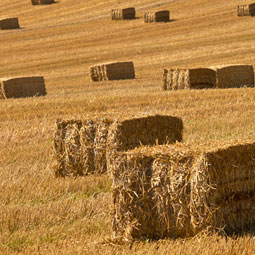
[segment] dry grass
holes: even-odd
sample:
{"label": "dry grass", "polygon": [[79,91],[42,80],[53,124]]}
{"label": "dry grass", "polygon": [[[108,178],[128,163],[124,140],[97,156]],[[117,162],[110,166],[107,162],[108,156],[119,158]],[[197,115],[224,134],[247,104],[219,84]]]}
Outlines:
{"label": "dry grass", "polygon": [[[131,21],[112,22],[109,17],[109,10],[116,5],[116,1],[110,0],[99,1],[63,0],[56,4],[40,6],[32,6],[28,0],[6,0],[0,2],[0,14],[19,18],[21,30],[1,31],[1,56],[0,77],[41,75],[45,77],[48,96],[41,98],[15,99],[0,100],[0,213],[5,216],[0,218],[0,254],[7,254],[154,254],[164,254],[168,251],[174,254],[253,254],[255,250],[255,242],[252,236],[225,239],[216,236],[185,240],[135,243],[132,247],[128,245],[119,246],[99,244],[111,231],[109,210],[111,181],[106,177],[96,177],[56,180],[53,173],[52,158],[52,147],[55,122],[57,118],[75,119],[84,119],[90,116],[123,116],[131,117],[141,113],[172,115],[180,117],[184,120],[184,141],[188,143],[198,143],[208,141],[254,140],[255,90],[251,88],[205,91],[159,91],[163,68],[185,68],[226,64],[255,64],[254,27],[252,17],[237,18],[236,13],[236,1],[184,0],[172,2],[158,0],[155,4],[148,0],[138,1],[136,8],[136,16],[141,18]],[[136,68],[136,80],[105,82],[95,85],[90,82],[89,67],[98,63],[134,60]],[[159,8],[171,10],[171,18],[176,21],[167,23],[144,24],[142,17],[145,11],[155,11]],[[124,7],[126,1],[120,1],[120,8]]]}

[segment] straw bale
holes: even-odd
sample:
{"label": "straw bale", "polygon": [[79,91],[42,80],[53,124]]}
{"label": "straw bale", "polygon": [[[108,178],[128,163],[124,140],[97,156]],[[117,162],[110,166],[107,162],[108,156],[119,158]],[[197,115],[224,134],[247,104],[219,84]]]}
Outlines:
{"label": "straw bale", "polygon": [[217,74],[217,79],[216,86],[219,88],[236,88],[245,87],[254,87],[254,69],[252,65],[233,65],[229,66],[219,67],[215,67]]}
{"label": "straw bale", "polygon": [[149,147],[141,147],[130,151],[113,153],[112,177],[113,181],[113,237],[123,236],[126,240],[147,238],[151,239],[185,237],[192,236],[203,230],[214,229],[224,229],[228,234],[246,231],[255,230],[255,209],[254,205],[255,199],[255,143],[250,143],[227,145],[214,145],[202,147],[196,146],[191,147],[176,143],[178,144]]}
{"label": "straw bale", "polygon": [[170,12],[167,10],[161,10],[163,11],[151,12],[146,12],[144,15],[144,21],[145,23],[158,22],[169,22],[170,20]]}
{"label": "straw bale", "polygon": [[108,135],[107,144],[108,149],[107,152],[108,168],[108,172],[111,173],[111,166],[113,162],[113,153],[120,151],[125,151],[133,149],[142,145],[150,146],[158,144],[167,144],[174,143],[178,141],[182,141],[182,137],[183,125],[182,120],[176,117],[168,116],[155,115],[141,118],[130,119],[122,121],[117,119],[110,127]]}
{"label": "straw bale", "polygon": [[135,77],[135,73],[134,66],[133,62],[118,62],[114,63],[109,63],[90,67],[91,80],[94,81],[113,80],[130,79],[134,79]]}
{"label": "straw bale", "polygon": [[245,144],[239,144],[201,153],[196,162],[192,170],[191,189],[191,222],[194,229],[195,233],[207,227],[218,228],[225,227],[225,232],[230,233],[254,229],[255,225],[255,207],[252,205],[255,200],[255,143],[249,143]]}
{"label": "straw bale", "polygon": [[255,4],[253,3],[254,4],[242,5],[238,5],[237,8],[237,14],[239,17],[242,16],[255,16]]}
{"label": "straw bale", "polygon": [[107,171],[107,162],[106,158],[107,142],[108,132],[109,128],[112,123],[112,121],[108,119],[103,119],[98,122],[96,131],[95,135],[94,146],[94,156],[95,172],[99,174],[106,173]]}
{"label": "straw bale", "polygon": [[37,76],[39,77],[25,77],[1,79],[0,80],[1,86],[0,84],[1,90],[2,98],[6,98],[4,99],[11,98],[31,97],[33,96],[42,96],[46,95],[45,83],[43,77]]}
{"label": "straw bale", "polygon": [[212,88],[216,86],[216,73],[214,70],[206,68],[195,68],[191,69],[164,69],[163,78],[162,89],[165,90],[190,89],[197,89]]}
{"label": "straw bale", "polygon": [[38,5],[51,4],[56,2],[53,0],[31,0],[32,5]]}
{"label": "straw bale", "polygon": [[19,29],[20,27],[18,18],[6,18],[4,19],[0,19],[0,30],[11,29]]}
{"label": "straw bale", "polygon": [[112,20],[121,20],[128,19],[126,20],[135,19],[136,12],[134,7],[129,7],[131,8],[117,9],[112,9],[111,16],[112,16]]}

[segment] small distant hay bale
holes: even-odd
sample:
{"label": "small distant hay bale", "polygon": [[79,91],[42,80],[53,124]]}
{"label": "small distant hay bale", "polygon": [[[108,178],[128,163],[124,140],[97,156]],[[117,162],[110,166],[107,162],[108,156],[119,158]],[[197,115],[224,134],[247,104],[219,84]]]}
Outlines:
{"label": "small distant hay bale", "polygon": [[251,4],[245,5],[238,5],[237,8],[237,14],[239,17],[242,16],[255,16],[255,3]]}
{"label": "small distant hay bale", "polygon": [[169,22],[170,20],[170,12],[167,10],[161,10],[163,11],[153,12],[146,12],[144,15],[144,21],[145,23],[158,22]]}
{"label": "small distant hay bale", "polygon": [[231,88],[250,87],[254,87],[254,69],[252,65],[231,65],[233,66],[229,66],[219,67],[220,68],[215,67],[216,71],[216,74],[217,78],[216,85],[217,88]]}
{"label": "small distant hay bale", "polygon": [[113,21],[114,20],[126,20],[135,19],[135,17],[136,13],[135,8],[131,7],[130,8],[118,9],[112,9],[111,16]]}
{"label": "small distant hay bale", "polygon": [[32,5],[43,5],[55,3],[55,1],[53,0],[31,0]]}
{"label": "small distant hay bale", "polygon": [[0,19],[0,30],[16,29],[19,29],[20,27],[18,18],[6,18],[4,19]]}
{"label": "small distant hay bale", "polygon": [[192,69],[164,69],[163,78],[162,89],[165,90],[169,90],[190,89],[197,89],[214,88],[216,85],[216,73],[214,70],[206,68],[194,68]]}
{"label": "small distant hay bale", "polygon": [[135,71],[133,62],[118,62],[114,63],[111,63],[94,66],[90,67],[91,80],[94,81],[101,81],[114,80],[131,79],[135,79]]}
{"label": "small distant hay bale", "polygon": [[45,96],[46,94],[45,82],[43,77],[37,76],[39,77],[24,77],[14,78],[0,79],[0,98],[4,99],[11,98],[34,97],[32,96]]}
{"label": "small distant hay bale", "polygon": [[151,239],[185,237],[193,236],[203,230],[223,230],[230,234],[254,230],[255,226],[254,206],[255,198],[255,143],[243,143],[245,144],[211,146],[202,148],[196,147],[189,147],[180,144],[163,146],[147,147],[142,147],[129,151],[116,154],[112,172],[113,184],[113,238],[136,239]]}

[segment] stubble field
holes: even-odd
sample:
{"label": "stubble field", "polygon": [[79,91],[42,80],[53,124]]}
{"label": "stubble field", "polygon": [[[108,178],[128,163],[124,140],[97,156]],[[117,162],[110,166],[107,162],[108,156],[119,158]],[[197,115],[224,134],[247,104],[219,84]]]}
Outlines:
{"label": "stubble field", "polygon": [[[223,64],[255,64],[255,37],[254,18],[237,18],[236,13],[237,1],[207,0],[151,1],[147,0],[129,1],[128,5],[137,7],[137,20],[114,22],[110,20],[111,7],[126,6],[126,1],[102,1],[60,0],[55,4],[47,6],[32,6],[28,0],[6,0],[0,2],[0,16],[18,16],[20,20],[21,30],[0,31],[0,77],[31,75],[41,75],[45,76],[48,95],[40,98],[10,99],[0,101],[0,254],[196,254],[255,254],[255,241],[252,234],[241,237],[223,237],[202,235],[192,239],[172,241],[166,240],[155,242],[141,242],[119,246],[105,241],[111,234],[111,193],[111,180],[105,176],[94,176],[72,179],[55,179],[53,172],[53,151],[52,147],[56,118],[84,118],[88,116],[124,116],[132,117],[137,115],[166,114],[182,117],[184,124],[184,142],[201,144],[216,141],[239,141],[255,139],[254,121],[255,104],[255,90],[251,88],[218,90],[184,91],[165,92],[160,90],[163,67],[196,67]],[[123,61],[134,61],[136,72],[136,80],[105,82],[94,84],[89,79],[89,66],[102,62]],[[170,9],[172,22],[157,24],[145,24],[142,17],[144,12],[159,9]]]}

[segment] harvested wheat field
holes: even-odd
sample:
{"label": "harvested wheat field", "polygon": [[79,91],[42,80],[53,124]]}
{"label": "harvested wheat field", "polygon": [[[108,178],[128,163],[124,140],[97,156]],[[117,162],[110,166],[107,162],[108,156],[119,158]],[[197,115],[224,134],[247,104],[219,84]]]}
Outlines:
{"label": "harvested wheat field", "polygon": [[[255,30],[253,17],[237,17],[237,0],[199,0],[155,1],[143,0],[130,3],[136,9],[136,19],[112,21],[109,14],[113,8],[126,9],[126,1],[105,0],[101,1],[60,0],[55,4],[35,6],[29,0],[0,0],[0,17],[18,17],[22,28],[17,30],[1,30],[0,64],[0,77],[23,77],[44,76],[48,96],[42,97],[10,98],[0,101],[0,254],[173,254],[255,254],[254,232],[249,228],[241,235],[226,235],[222,232],[213,234],[209,231],[201,231],[196,217],[190,228],[198,227],[199,235],[183,238],[182,232],[188,227],[184,208],[176,207],[181,216],[177,222],[181,227],[176,230],[177,240],[165,226],[164,222],[169,223],[169,218],[159,222],[154,238],[168,237],[160,240],[143,240],[127,244],[119,239],[112,240],[113,230],[112,178],[106,175],[94,175],[65,178],[55,178],[54,137],[57,119],[67,120],[134,119],[138,116],[166,115],[175,116],[183,121],[182,139],[186,146],[203,148],[205,144],[253,144],[255,139],[254,120],[255,104],[255,91],[253,87],[205,90],[160,90],[163,69],[188,69],[214,66],[255,65]],[[227,204],[223,212],[230,227],[229,232],[243,224],[237,219],[252,219],[252,201],[249,196],[252,185],[252,163],[245,167],[229,169],[226,164],[218,177],[224,179],[229,172],[227,186],[221,186],[222,192],[231,188],[232,172],[238,182],[232,185],[233,192],[240,189],[240,196],[233,196],[233,208]],[[135,63],[135,79],[92,81],[89,68],[102,63],[131,62]],[[144,23],[144,13],[170,9],[172,22],[162,22]],[[162,170],[162,180],[153,195],[155,201],[160,200],[161,191],[166,193],[167,176],[161,168],[161,160],[153,164],[156,169],[154,177],[155,183]],[[90,144],[94,135],[93,123],[88,122],[80,141]],[[76,148],[72,146],[79,124],[76,129],[68,128],[69,143],[66,149],[77,153]],[[90,146],[83,148],[88,161],[93,160]],[[252,162],[252,154],[243,155],[241,149],[236,156]],[[183,175],[173,171],[171,179],[182,182]],[[170,216],[160,203],[156,212]],[[245,213],[237,212],[238,208],[250,210],[250,214]],[[184,192],[174,200],[185,201]],[[69,164],[75,162],[70,156]],[[122,221],[123,227],[129,221]],[[133,233],[131,228],[125,232]],[[196,197],[196,193],[189,194]]]}

